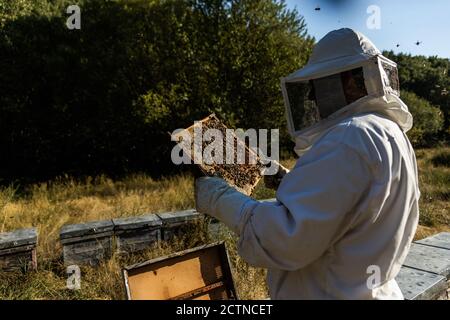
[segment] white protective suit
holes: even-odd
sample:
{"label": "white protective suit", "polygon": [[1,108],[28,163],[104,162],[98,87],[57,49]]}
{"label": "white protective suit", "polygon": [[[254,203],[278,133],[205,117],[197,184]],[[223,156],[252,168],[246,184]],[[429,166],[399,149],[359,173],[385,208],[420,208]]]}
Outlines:
{"label": "white protective suit", "polygon": [[[268,280],[271,299],[403,299],[403,295],[394,279],[406,256],[418,223],[418,200],[420,195],[414,152],[404,132],[411,127],[412,120],[407,108],[399,98],[384,91],[382,96],[369,95],[354,102],[312,127],[292,134],[297,142],[296,150],[301,156],[294,168],[284,177],[277,191],[276,202],[258,202],[240,193],[219,178],[200,178],[197,182],[196,193],[197,211],[217,217],[239,235],[238,248],[239,254],[252,265],[269,269]],[[378,55],[379,51],[360,34],[348,29],[342,29],[328,34],[328,41],[349,46],[349,50],[360,56],[359,50],[370,56]],[[379,280],[373,286],[374,269]],[[348,37],[358,40],[349,45]],[[345,59],[351,60],[348,54],[344,52]],[[310,68],[311,60],[305,68]]]}

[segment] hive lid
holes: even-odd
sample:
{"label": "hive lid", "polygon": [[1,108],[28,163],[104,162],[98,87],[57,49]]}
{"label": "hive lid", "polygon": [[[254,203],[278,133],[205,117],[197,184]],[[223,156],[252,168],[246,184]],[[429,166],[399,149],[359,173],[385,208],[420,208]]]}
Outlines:
{"label": "hive lid", "polygon": [[446,249],[450,250],[450,233],[448,232],[443,232],[438,234],[437,234],[418,241],[416,241],[416,243]]}
{"label": "hive lid", "polygon": [[405,260],[404,265],[412,268],[442,275],[446,277],[450,275],[450,250],[437,247],[431,246],[415,243],[413,243],[410,248],[408,255]]}
{"label": "hive lid", "polygon": [[24,229],[16,230],[12,232],[0,233],[0,250],[9,248],[22,246],[27,245],[32,245],[37,243],[37,232],[36,228],[30,228]]}
{"label": "hive lid", "polygon": [[162,222],[159,216],[155,214],[149,214],[143,216],[124,218],[117,219],[113,219],[114,229],[117,230],[128,230],[148,227],[152,227],[161,226]]}
{"label": "hive lid", "polygon": [[112,220],[105,220],[103,221],[96,221],[78,224],[66,225],[61,228],[60,235],[60,239],[64,239],[76,237],[89,235],[93,235],[108,232],[113,232],[114,226]]}
{"label": "hive lid", "polygon": [[172,212],[160,213],[156,214],[162,219],[163,224],[168,224],[188,221],[199,218],[201,216],[198,212],[193,209],[188,210]]}

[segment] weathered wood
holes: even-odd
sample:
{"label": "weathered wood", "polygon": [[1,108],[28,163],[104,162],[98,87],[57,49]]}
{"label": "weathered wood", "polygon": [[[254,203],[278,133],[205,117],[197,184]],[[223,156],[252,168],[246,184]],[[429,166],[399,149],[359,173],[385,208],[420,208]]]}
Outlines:
{"label": "weathered wood", "polygon": [[432,273],[403,266],[396,278],[396,280],[406,300],[429,300],[436,299],[446,291],[446,277]]}
{"label": "weathered wood", "polygon": [[114,229],[114,223],[110,220],[106,220],[104,221],[97,221],[86,223],[65,226],[61,229],[60,236],[61,242],[63,246],[63,256],[65,265],[89,265],[94,266],[107,259],[112,255],[112,241]]}
{"label": "weathered wood", "polygon": [[105,237],[112,237],[114,233],[113,231],[109,231],[107,232],[98,233],[94,234],[90,234],[88,235],[62,239],[60,237],[60,242],[62,245],[69,244],[77,242],[86,242],[90,240],[96,241],[94,240]]}
{"label": "weathered wood", "polygon": [[63,247],[63,253],[64,263],[66,266],[71,265],[83,265],[98,266],[101,262],[110,258],[112,253],[112,239],[111,235],[106,237],[103,237],[86,241],[83,241],[71,243],[65,243]]}
{"label": "weathered wood", "polygon": [[447,278],[450,274],[450,250],[435,247],[416,243],[412,243],[409,253],[404,263],[404,267],[405,266],[441,275]]}
{"label": "weathered wood", "polygon": [[446,249],[450,250],[450,233],[448,232],[444,232],[426,238],[418,241],[415,243]]}
{"label": "weathered wood", "polygon": [[162,236],[163,240],[170,240],[175,236],[179,236],[183,226],[185,226],[196,221],[202,217],[200,214],[193,209],[188,210],[175,212],[160,213],[156,214],[158,215],[162,221]]}
{"label": "weathered wood", "polygon": [[161,239],[161,233],[160,228],[162,225],[162,220],[154,214],[144,216],[118,219],[113,219],[115,239],[116,239],[116,252],[121,253],[131,253],[147,249],[156,245]]}
{"label": "weathered wood", "polygon": [[17,247],[14,247],[6,249],[0,250],[0,256],[12,254],[18,253],[26,251],[31,251],[36,248],[36,244],[30,244],[28,245],[21,246]]}
{"label": "weathered wood", "polygon": [[225,283],[222,281],[218,281],[218,282],[196,289],[190,291],[172,298],[168,299],[169,300],[193,300],[195,297],[202,296],[212,291],[217,289],[221,289],[225,287]]}
{"label": "weathered wood", "polygon": [[160,218],[162,220],[163,226],[177,226],[194,220],[200,218],[201,215],[193,209],[188,210],[180,211],[161,213],[157,213],[157,214]]}
{"label": "weathered wood", "polygon": [[35,228],[23,229],[5,233],[0,233],[0,271],[11,271],[24,270],[26,271],[31,269],[35,270],[37,267],[36,251],[37,239],[37,231]]}
{"label": "weathered wood", "polygon": [[0,250],[15,247],[31,244],[34,245],[37,243],[37,232],[35,228],[24,229],[16,230],[12,232],[0,233]]}
{"label": "weathered wood", "polygon": [[130,230],[150,227],[155,228],[153,227],[158,227],[162,225],[162,221],[157,214],[150,214],[136,217],[130,217],[117,219],[113,219],[114,229],[116,231]]}
{"label": "weathered wood", "polygon": [[135,300],[155,300],[178,299],[182,298],[189,299],[195,298],[203,300],[216,299],[238,299],[224,242],[219,242],[175,253],[131,266],[125,267],[123,270],[124,281],[128,299]]}
{"label": "weathered wood", "polygon": [[84,223],[76,224],[66,225],[61,228],[60,235],[60,239],[72,238],[79,237],[84,237],[90,235],[94,235],[104,233],[113,233],[114,225],[111,220],[105,220],[103,221],[96,221]]}

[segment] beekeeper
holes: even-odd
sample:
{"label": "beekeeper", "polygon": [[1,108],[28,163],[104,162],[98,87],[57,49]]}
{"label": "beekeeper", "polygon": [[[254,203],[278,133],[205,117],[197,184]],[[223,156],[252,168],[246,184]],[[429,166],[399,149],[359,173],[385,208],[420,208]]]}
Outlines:
{"label": "beekeeper", "polygon": [[406,256],[418,224],[418,200],[420,195],[414,151],[405,134],[412,126],[412,117],[406,106],[399,97],[399,86],[396,64],[382,55],[370,40],[358,32],[346,28],[330,32],[316,44],[308,63],[301,69],[282,79],[281,84],[285,102],[289,131],[296,144],[295,149],[300,158],[290,173],[283,169],[280,174],[286,173],[277,189],[276,201],[271,203],[256,201],[237,191],[220,178],[199,178],[196,182],[196,205],[198,211],[216,217],[239,235],[238,252],[251,265],[268,269],[268,284],[271,299],[404,299],[395,279]]}

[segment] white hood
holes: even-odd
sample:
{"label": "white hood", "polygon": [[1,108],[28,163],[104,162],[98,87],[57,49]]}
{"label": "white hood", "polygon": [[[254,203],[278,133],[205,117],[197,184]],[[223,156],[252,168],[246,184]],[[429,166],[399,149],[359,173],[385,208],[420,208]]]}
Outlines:
{"label": "white hood", "polygon": [[[285,101],[289,131],[296,144],[295,151],[300,156],[310,148],[313,143],[331,128],[345,119],[361,113],[375,113],[380,114],[397,123],[405,133],[412,127],[412,117],[406,105],[399,97],[399,90],[393,88],[383,67],[388,64],[396,69],[396,64],[382,55],[372,42],[364,35],[351,29],[344,28],[330,32],[316,44],[308,62],[303,68],[282,79],[282,88]],[[304,82],[349,70],[362,66],[364,70],[364,79],[368,95],[342,108],[327,118],[320,121],[311,127],[300,130],[295,130],[285,84],[289,83]]]}
{"label": "white hood", "polygon": [[397,123],[401,129],[405,132],[411,129],[413,122],[412,116],[409,112],[407,106],[400,98],[395,95],[385,95],[381,97],[375,97],[367,96],[358,100],[334,113],[329,117],[306,129],[295,132],[293,137],[296,145],[294,149],[298,156],[301,156],[310,149],[313,144],[330,130],[344,120],[359,114],[368,113],[374,113],[379,114]]}

